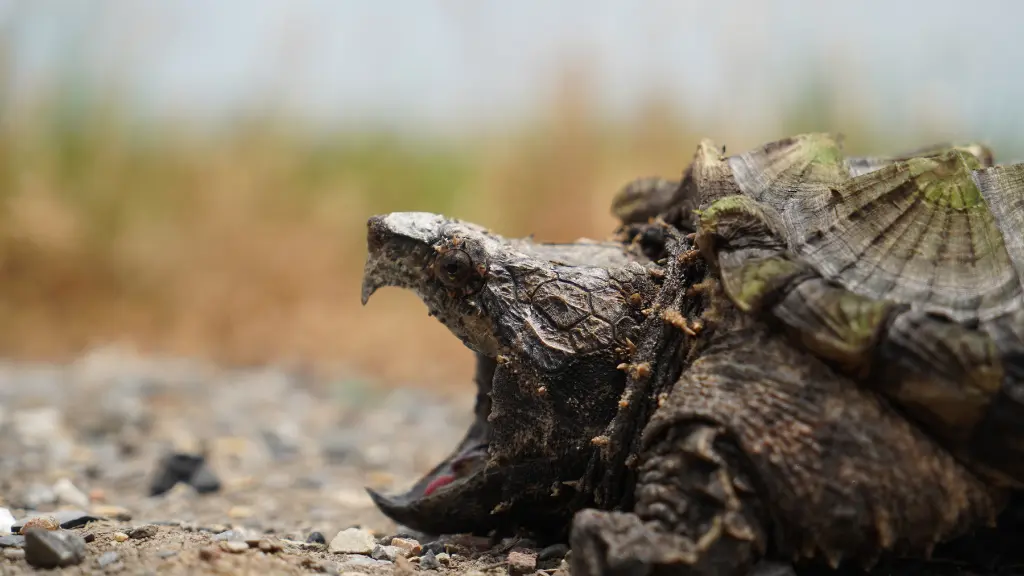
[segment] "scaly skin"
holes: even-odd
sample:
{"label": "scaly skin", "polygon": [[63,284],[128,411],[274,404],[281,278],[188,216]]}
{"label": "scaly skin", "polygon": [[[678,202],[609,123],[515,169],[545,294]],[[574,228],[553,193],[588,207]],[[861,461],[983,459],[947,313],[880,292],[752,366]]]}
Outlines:
{"label": "scaly skin", "polygon": [[939,446],[869,392],[854,385],[809,354],[735,309],[713,285],[709,286],[715,325],[701,345],[700,357],[689,365],[644,432],[632,513],[585,511],[576,516],[572,535],[574,576],[641,574],[743,575],[769,552],[772,558],[838,565],[845,560],[868,568],[885,552],[924,559],[934,546],[978,527],[993,525],[1004,495],[988,487]]}

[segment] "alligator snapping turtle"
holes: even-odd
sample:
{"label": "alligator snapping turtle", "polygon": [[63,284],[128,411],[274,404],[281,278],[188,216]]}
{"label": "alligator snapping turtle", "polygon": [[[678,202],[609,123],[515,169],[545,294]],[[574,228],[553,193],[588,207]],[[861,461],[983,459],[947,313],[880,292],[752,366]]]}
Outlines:
{"label": "alligator snapping turtle", "polygon": [[[511,525],[549,532],[572,524],[573,574],[743,574],[760,558],[824,559],[834,567],[847,559],[869,567],[885,551],[926,558],[935,545],[993,522],[1022,479],[1022,395],[1024,165],[996,166],[976,148],[949,148],[889,159],[848,159],[829,136],[806,134],[727,159],[706,141],[678,185],[650,179],[615,202],[632,235],[647,246],[586,243],[552,246],[502,238],[476,226],[430,214],[402,213],[370,218],[364,300],[383,284],[411,288],[478,356],[476,421],[455,453],[401,497],[372,496],[384,513],[411,527],[434,532],[480,532]],[[629,214],[665,215],[671,224],[636,222]]]}

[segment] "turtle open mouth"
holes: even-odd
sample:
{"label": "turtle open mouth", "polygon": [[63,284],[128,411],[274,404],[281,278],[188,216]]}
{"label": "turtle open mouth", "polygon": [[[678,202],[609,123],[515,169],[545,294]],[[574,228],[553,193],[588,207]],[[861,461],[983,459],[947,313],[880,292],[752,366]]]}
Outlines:
{"label": "turtle open mouth", "polygon": [[411,289],[425,302],[431,315],[435,316],[477,354],[477,396],[474,421],[457,447],[405,493],[386,495],[367,489],[378,508],[394,521],[414,529],[432,533],[448,533],[486,530],[491,522],[490,510],[501,501],[500,476],[495,470],[485,474],[490,455],[491,426],[488,420],[491,409],[490,391],[496,365],[493,341],[484,335],[490,326],[472,324],[480,319],[458,299],[451,297],[446,289],[434,290],[437,256],[433,245],[437,232],[429,226],[414,229],[424,235],[397,232],[395,223],[384,217],[372,217],[368,223],[368,255],[363,280],[362,298],[364,306],[378,288],[389,286]]}
{"label": "turtle open mouth", "polygon": [[478,226],[429,213],[405,212],[371,217],[367,224],[367,257],[362,287],[364,305],[374,292],[385,285],[412,290],[437,320],[477,355],[474,420],[456,449],[404,493],[390,496],[368,491],[379,509],[397,523],[429,534],[478,533],[524,528],[531,531],[561,530],[574,507],[584,498],[577,480],[587,473],[595,449],[592,441],[617,412],[625,379],[615,347],[617,334],[626,342],[635,333],[654,288],[647,270],[624,253],[622,247],[583,242],[571,245],[544,245],[505,239]]}

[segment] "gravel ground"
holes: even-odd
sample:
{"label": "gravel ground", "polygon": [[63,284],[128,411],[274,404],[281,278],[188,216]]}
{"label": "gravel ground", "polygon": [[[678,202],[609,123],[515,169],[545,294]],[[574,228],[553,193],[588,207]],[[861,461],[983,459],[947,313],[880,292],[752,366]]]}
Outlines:
{"label": "gravel ground", "polygon": [[[429,535],[409,533],[380,514],[364,491],[365,485],[385,491],[405,489],[449,453],[470,423],[473,393],[468,384],[439,390],[376,387],[359,378],[325,378],[277,367],[241,370],[220,369],[200,362],[146,358],[116,349],[101,349],[65,366],[0,363],[0,575],[31,573],[50,565],[70,574],[401,574],[513,575],[566,576],[565,546],[540,550],[523,541],[489,542],[482,538],[451,537],[441,541]],[[879,565],[873,574],[1020,574],[1023,562],[1001,558],[1009,551],[1019,552],[1019,530],[971,553],[1003,568],[963,571],[948,563]],[[756,576],[793,576],[790,568],[762,563]],[[28,519],[34,527],[17,534]],[[151,495],[155,484],[163,493]]]}
{"label": "gravel ground", "polygon": [[[199,362],[142,358],[116,349],[103,349],[67,365],[0,364],[0,534],[14,521],[15,532],[26,517],[49,516],[66,527],[53,533],[37,529],[24,537],[0,537],[0,574],[23,574],[47,563],[68,563],[67,574],[202,574],[397,573],[408,570],[459,573],[489,569],[506,573],[509,554],[526,569],[533,558],[510,546],[487,553],[489,543],[468,537],[441,545],[420,534],[418,543],[394,542],[414,551],[388,546],[399,529],[375,509],[363,488],[369,486],[387,491],[405,488],[448,453],[470,423],[472,392],[448,397],[424,389],[372,387],[362,380],[318,378],[285,369],[222,370]],[[174,463],[192,473],[201,453],[207,454],[199,473],[158,496],[149,495],[171,453],[182,454]],[[561,551],[549,550],[541,567],[558,568]]]}

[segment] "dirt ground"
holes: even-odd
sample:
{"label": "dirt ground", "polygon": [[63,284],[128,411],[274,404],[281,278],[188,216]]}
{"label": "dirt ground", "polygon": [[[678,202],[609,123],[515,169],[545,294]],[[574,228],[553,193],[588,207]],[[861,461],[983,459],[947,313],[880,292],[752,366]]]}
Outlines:
{"label": "dirt ground", "polygon": [[[0,504],[17,519],[44,513],[67,519],[87,512],[107,519],[68,529],[87,539],[85,559],[63,571],[70,574],[208,574],[393,573],[396,565],[385,557],[331,552],[326,545],[306,542],[313,532],[320,532],[329,543],[340,530],[360,526],[385,544],[400,529],[376,510],[363,489],[368,486],[387,491],[405,488],[448,453],[468,426],[473,394],[373,386],[358,377],[317,377],[284,368],[229,370],[191,361],[144,358],[119,349],[102,349],[66,365],[0,364]],[[148,495],[163,456],[172,451],[207,454],[207,466],[220,482],[220,490],[204,494],[183,482],[158,497]],[[441,549],[437,570],[454,574],[489,568],[505,573],[506,550],[488,556],[486,543],[468,538]],[[35,572],[17,546],[2,548],[0,575]],[[412,534],[429,550],[428,536]],[[156,529],[132,530],[150,524]]]}
{"label": "dirt ground", "polygon": [[[321,377],[291,368],[225,369],[196,361],[145,357],[117,348],[99,349],[65,365],[0,363],[0,576],[36,573],[40,547],[27,545],[28,536],[2,536],[12,516],[14,532],[27,517],[52,516],[65,530],[45,534],[71,533],[84,541],[84,553],[58,572],[70,574],[345,574],[351,576],[389,574],[513,575],[566,576],[565,546],[541,549],[526,541],[452,537],[443,540],[402,529],[377,511],[363,488],[368,486],[386,492],[405,489],[455,447],[470,422],[473,394],[470,384],[437,388],[379,386],[354,373]],[[1024,564],[1000,558],[1007,550],[1020,551],[1010,532],[1001,545],[971,553],[999,568],[977,571],[942,562],[878,565],[872,575],[1021,574]],[[149,493],[170,453],[207,454],[202,473],[156,496]],[[756,576],[794,576],[789,567],[760,565]],[[330,543],[344,530],[362,544],[339,550]],[[420,548],[406,559],[399,546]]]}

